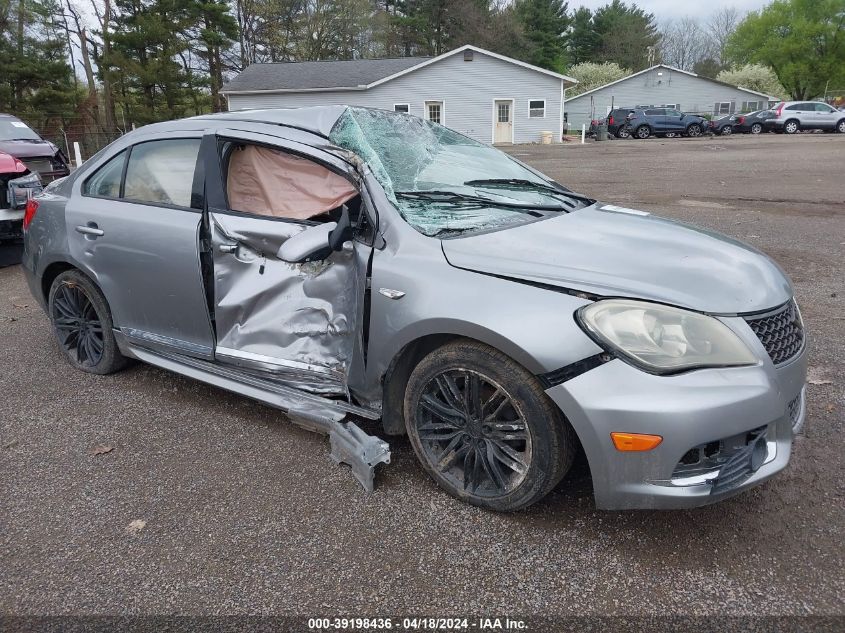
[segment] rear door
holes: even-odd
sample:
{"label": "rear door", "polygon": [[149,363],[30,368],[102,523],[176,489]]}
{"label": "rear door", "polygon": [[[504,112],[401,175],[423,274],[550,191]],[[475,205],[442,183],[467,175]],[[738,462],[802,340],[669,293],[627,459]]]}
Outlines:
{"label": "rear door", "polygon": [[367,223],[353,168],[336,157],[306,145],[261,134],[224,129],[206,140],[203,151],[207,173],[207,233],[209,240],[207,254],[213,267],[212,310],[216,338],[215,359],[269,379],[324,395],[346,395],[351,375],[363,369],[362,317],[370,245],[359,239],[321,261],[293,265],[278,258],[277,251],[286,240],[312,226],[336,219],[344,206],[354,215],[358,228]]}
{"label": "rear door", "polygon": [[665,109],[653,108],[644,111],[648,121],[651,125],[654,132],[657,133],[666,133],[666,124]]}
{"label": "rear door", "polygon": [[210,359],[213,348],[213,338],[201,276],[198,246],[202,209],[203,174],[197,167],[200,136],[164,138],[147,140],[132,146],[113,156],[82,182],[67,204],[65,217],[71,254],[97,282],[109,303],[115,324],[132,342],[148,347]]}

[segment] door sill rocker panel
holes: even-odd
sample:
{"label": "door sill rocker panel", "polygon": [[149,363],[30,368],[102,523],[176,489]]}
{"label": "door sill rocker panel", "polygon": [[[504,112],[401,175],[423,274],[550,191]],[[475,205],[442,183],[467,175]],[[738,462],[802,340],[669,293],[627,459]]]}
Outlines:
{"label": "door sill rocker panel", "polygon": [[372,420],[379,420],[380,414],[373,410],[303,392],[294,388],[247,374],[234,368],[220,365],[199,359],[137,346],[125,339],[121,347],[131,356],[139,360],[162,368],[262,402],[285,412],[291,422],[308,430],[329,435],[332,459],[336,464],[345,463],[351,467],[353,474],[367,492],[373,492],[375,468],[380,463],[390,464],[390,452],[388,443],[375,436],[369,435],[352,422],[341,423],[349,414]]}

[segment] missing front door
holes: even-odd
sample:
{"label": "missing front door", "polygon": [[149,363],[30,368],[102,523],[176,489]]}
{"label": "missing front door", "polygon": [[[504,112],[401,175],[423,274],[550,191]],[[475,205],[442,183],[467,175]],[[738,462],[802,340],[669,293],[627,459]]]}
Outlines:
{"label": "missing front door", "polygon": [[513,143],[513,102],[510,100],[498,100],[494,102],[494,143]]}

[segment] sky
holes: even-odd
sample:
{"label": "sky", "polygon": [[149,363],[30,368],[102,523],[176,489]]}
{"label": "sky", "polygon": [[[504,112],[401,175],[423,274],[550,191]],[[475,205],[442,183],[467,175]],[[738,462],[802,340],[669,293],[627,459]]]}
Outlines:
{"label": "sky", "polygon": [[[752,10],[756,10],[770,3],[770,0],[709,0],[705,3],[694,0],[634,0],[639,7],[654,14],[658,22],[669,19],[695,15],[705,17],[723,7],[730,6],[734,7],[742,13]],[[592,9],[608,4],[608,0],[569,0],[570,10],[579,6],[585,6]]]}

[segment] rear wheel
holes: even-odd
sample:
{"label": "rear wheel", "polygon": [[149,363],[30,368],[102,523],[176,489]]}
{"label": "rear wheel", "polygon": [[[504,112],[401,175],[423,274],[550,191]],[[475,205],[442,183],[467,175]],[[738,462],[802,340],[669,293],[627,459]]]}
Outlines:
{"label": "rear wheel", "polygon": [[701,136],[701,129],[700,125],[696,124],[692,124],[686,128],[686,135],[690,137],[697,137]]}
{"label": "rear wheel", "polygon": [[635,129],[635,134],[638,139],[645,139],[649,138],[651,134],[651,129],[646,125],[642,125]]}
{"label": "rear wheel", "polygon": [[762,131],[762,125],[759,123],[755,123],[751,126],[750,130],[752,134],[760,134]]}
{"label": "rear wheel", "polygon": [[106,301],[101,292],[89,278],[77,270],[69,270],[60,274],[51,285],[48,300],[48,307],[55,337],[65,357],[72,366],[87,373],[110,374],[126,366],[127,359],[120,353],[113,332],[112,317]]}
{"label": "rear wheel", "polygon": [[460,341],[440,347],[424,358],[411,374],[406,390],[404,409],[407,431],[416,455],[423,467],[439,486],[458,499],[496,511],[515,511],[536,502],[554,488],[571,466],[576,444],[574,432],[548,397],[534,376],[507,356],[485,345],[470,341]]}
{"label": "rear wheel", "polygon": [[795,134],[799,129],[799,123],[795,120],[788,120],[784,125],[784,131],[788,134]]}

